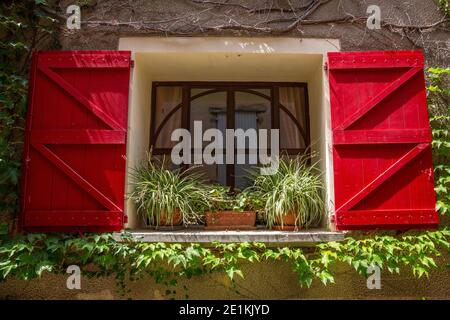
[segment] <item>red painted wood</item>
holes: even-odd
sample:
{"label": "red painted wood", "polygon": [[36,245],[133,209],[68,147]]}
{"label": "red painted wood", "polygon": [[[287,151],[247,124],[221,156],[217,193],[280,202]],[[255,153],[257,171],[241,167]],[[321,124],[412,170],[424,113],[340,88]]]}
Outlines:
{"label": "red painted wood", "polygon": [[340,130],[334,130],[333,135],[333,145],[358,144],[369,144],[392,143],[398,143],[402,144],[406,143],[431,142],[432,140],[431,130],[427,129],[405,129],[401,130],[391,129],[386,130],[346,130],[348,131]]}
{"label": "red painted wood", "polygon": [[31,133],[31,143],[39,144],[122,144],[126,142],[125,132],[118,130],[86,130],[82,131],[78,130],[39,130]]}
{"label": "red painted wood", "polygon": [[372,52],[340,52],[328,54],[331,115],[331,123],[333,134],[333,159],[335,202],[335,221],[337,230],[356,229],[389,229],[432,228],[438,226],[439,220],[435,208],[434,180],[431,157],[431,131],[429,126],[423,70],[423,57],[420,51],[374,51]]}
{"label": "red painted wood", "polygon": [[341,206],[336,211],[346,211],[353,207],[372,192],[379,187],[385,182],[393,175],[399,171],[403,167],[414,158],[429,145],[424,143],[415,145],[413,149],[410,150],[398,160],[381,173],[376,178],[371,181],[366,185],[357,193]]}
{"label": "red painted wood", "polygon": [[105,123],[109,127],[113,129],[120,129],[124,130],[114,119],[103,111],[101,107],[98,106],[94,103],[88,99],[72,85],[65,81],[63,77],[54,72],[48,67],[39,67],[39,70],[43,72],[46,75],[70,95],[76,99],[99,119]]}
{"label": "red painted wood", "polygon": [[[81,211],[62,210],[46,211],[33,210],[25,218],[25,222],[28,227],[42,227],[43,222],[47,222],[51,227],[61,226],[70,227],[72,226],[76,228],[81,225],[84,226],[91,226],[102,227],[109,226],[122,227],[123,221],[123,211],[103,211],[97,210],[87,211],[89,210]],[[79,229],[75,231],[79,232]]]}
{"label": "red painted wood", "polygon": [[343,52],[332,52],[328,53],[328,65],[330,69],[356,69],[399,68],[423,67],[424,63],[422,52],[413,50],[404,50],[402,51],[396,50],[390,51],[365,51]]}
{"label": "red painted wood", "polygon": [[24,230],[42,232],[105,232],[122,230],[124,221],[125,166],[129,79],[130,69],[130,52],[122,51],[60,51],[34,53],[31,75],[24,156],[24,168],[22,180],[22,193],[21,224]]}
{"label": "red painted wood", "polygon": [[79,185],[82,189],[86,191],[109,210],[120,210],[108,197],[96,188],[90,183],[85,179],[75,170],[68,164],[65,162],[47,147],[41,144],[31,144],[35,149],[46,158],[55,166],[58,168],[72,180]]}
{"label": "red painted wood", "polygon": [[407,228],[422,228],[427,226],[431,228],[435,227],[435,220],[434,218],[436,213],[434,209],[430,210],[420,210],[415,209],[405,210],[395,210],[392,209],[388,210],[355,210],[351,212],[342,212],[337,219],[337,222],[341,225],[345,225],[349,228],[359,228],[362,226],[368,226],[364,229],[368,229],[372,225],[383,225],[383,229],[398,229],[399,225],[409,226]]}
{"label": "red painted wood", "polygon": [[415,67],[408,71],[399,78],[391,83],[384,89],[378,94],[371,99],[354,113],[347,118],[344,122],[339,125],[338,129],[344,130],[347,129],[359,119],[369,111],[376,106],[382,101],[396,90],[408,80],[417,73],[423,69]]}

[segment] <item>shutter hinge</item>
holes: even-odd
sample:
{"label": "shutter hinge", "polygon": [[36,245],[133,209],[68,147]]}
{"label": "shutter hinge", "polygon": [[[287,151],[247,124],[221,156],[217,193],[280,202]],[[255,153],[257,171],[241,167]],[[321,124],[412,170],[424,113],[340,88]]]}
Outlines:
{"label": "shutter hinge", "polygon": [[124,223],[128,223],[128,216],[126,215],[124,215]]}
{"label": "shutter hinge", "polygon": [[130,68],[134,68],[134,64],[135,66],[134,60],[130,59]]}
{"label": "shutter hinge", "polygon": [[336,222],[336,218],[335,214],[334,214],[330,216],[330,220],[333,224],[334,223]]}
{"label": "shutter hinge", "polygon": [[328,64],[329,63],[325,62],[323,67],[325,71],[328,70]]}

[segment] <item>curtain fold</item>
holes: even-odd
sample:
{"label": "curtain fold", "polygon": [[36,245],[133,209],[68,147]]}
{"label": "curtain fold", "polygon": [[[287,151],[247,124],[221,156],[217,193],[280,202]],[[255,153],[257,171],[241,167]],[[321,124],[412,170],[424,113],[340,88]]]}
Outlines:
{"label": "curtain fold", "polygon": [[[157,87],[156,93],[155,128],[155,133],[159,127],[169,113],[180,104],[182,103],[182,87],[169,86],[167,87]],[[164,125],[156,140],[155,147],[158,148],[172,148],[176,143],[171,141],[171,134],[175,129],[180,128],[181,122],[181,108],[179,108],[168,120]]]}
{"label": "curtain fold", "polygon": [[[279,102],[294,116],[296,120],[304,130],[306,129],[305,125],[306,123],[304,99],[304,89],[296,87],[279,87]],[[305,148],[306,146],[305,140],[301,133],[294,122],[285,111],[280,109],[280,137],[284,137],[280,141],[280,148]]]}

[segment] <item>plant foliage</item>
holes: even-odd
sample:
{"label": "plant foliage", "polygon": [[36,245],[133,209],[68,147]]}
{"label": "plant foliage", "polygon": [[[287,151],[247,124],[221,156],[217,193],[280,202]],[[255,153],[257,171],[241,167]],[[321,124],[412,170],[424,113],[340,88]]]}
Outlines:
{"label": "plant foliage", "polygon": [[324,194],[324,184],[316,164],[309,164],[309,158],[304,155],[301,155],[294,158],[286,159],[280,159],[279,163],[279,167],[276,173],[271,175],[266,175],[254,174],[254,186],[255,191],[260,193],[261,197],[265,203],[265,218],[267,226],[270,228],[278,221],[282,222],[282,217],[288,213],[292,213],[296,214],[296,225],[307,228],[318,224],[321,218],[324,214],[325,207],[323,198]]}
{"label": "plant foliage", "polygon": [[231,191],[230,187],[217,184],[204,185],[206,193],[206,198],[208,205],[205,209],[205,211],[217,211],[228,210],[238,212],[250,210],[253,211],[259,211],[264,208],[264,204],[260,194],[252,190],[252,188],[247,188],[241,191],[235,189],[234,194]]}
{"label": "plant foliage", "polygon": [[449,0],[438,0],[438,5],[440,9],[444,15],[447,19],[450,26],[450,4]]}
{"label": "plant foliage", "polygon": [[450,214],[450,123],[450,88],[448,84],[450,79],[450,68],[428,68],[428,75],[429,82],[428,91],[428,103],[430,111],[430,121],[432,129],[433,140],[432,144],[433,150],[434,169],[435,177],[435,189],[437,197],[436,209],[442,214]]}
{"label": "plant foliage", "polygon": [[15,278],[27,280],[40,277],[45,272],[64,274],[68,265],[75,264],[81,267],[83,275],[90,277],[113,276],[117,279],[120,291],[124,294],[127,281],[140,279],[145,275],[150,276],[158,283],[170,286],[176,285],[178,278],[189,278],[215,272],[225,273],[233,281],[237,278],[244,278],[242,263],[261,263],[265,261],[283,261],[292,265],[292,270],[297,274],[299,285],[309,287],[315,280],[325,284],[335,283],[334,268],[337,263],[349,264],[360,275],[367,276],[369,267],[375,265],[390,273],[397,274],[404,268],[409,268],[415,277],[428,276],[430,270],[439,266],[435,258],[440,256],[441,252],[449,249],[450,230],[444,229],[417,235],[405,235],[400,237],[378,235],[370,238],[358,239],[350,237],[341,242],[328,242],[315,245],[311,250],[294,247],[267,248],[264,243],[221,243],[217,242],[207,245],[195,243],[185,244],[146,243],[132,240],[125,232],[121,236],[121,241],[116,241],[112,234],[93,234],[82,237],[64,234],[30,234],[12,239],[5,239],[0,245],[0,280]]}
{"label": "plant foliage", "polygon": [[0,213],[14,215],[18,210],[20,173],[23,143],[24,121],[26,110],[28,75],[31,53],[32,49],[39,49],[43,43],[50,47],[53,37],[53,28],[55,20],[47,14],[45,10],[48,5],[45,1],[27,0],[23,1],[1,1],[0,6],[0,131]]}
{"label": "plant foliage", "polygon": [[182,213],[184,224],[195,223],[200,219],[198,214],[202,209],[208,205],[205,188],[205,183],[201,176],[188,170],[184,171],[180,169],[168,169],[163,162],[157,162],[149,156],[146,162],[132,169],[131,174],[133,191],[129,194],[129,198],[137,204],[138,213],[147,218],[150,224],[154,226],[160,225],[161,216],[166,216],[168,221],[172,224],[174,213],[178,210]]}

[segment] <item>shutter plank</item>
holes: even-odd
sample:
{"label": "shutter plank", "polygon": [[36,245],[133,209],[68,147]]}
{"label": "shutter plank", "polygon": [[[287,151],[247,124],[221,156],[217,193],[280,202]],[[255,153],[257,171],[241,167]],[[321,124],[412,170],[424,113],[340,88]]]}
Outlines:
{"label": "shutter plank", "polygon": [[431,130],[429,125],[423,69],[423,54],[418,51],[374,51],[372,52],[336,52],[328,54],[332,136],[333,140],[333,155],[336,229],[340,230],[355,229],[389,229],[434,228],[440,223],[435,207],[434,181],[431,154]]}
{"label": "shutter plank", "polygon": [[20,221],[23,230],[31,232],[108,232],[122,230],[124,222],[125,166],[126,140],[130,67],[130,52],[122,51],[59,51],[33,53],[32,73],[30,79],[29,103],[24,153],[24,169],[22,179],[22,197]]}

